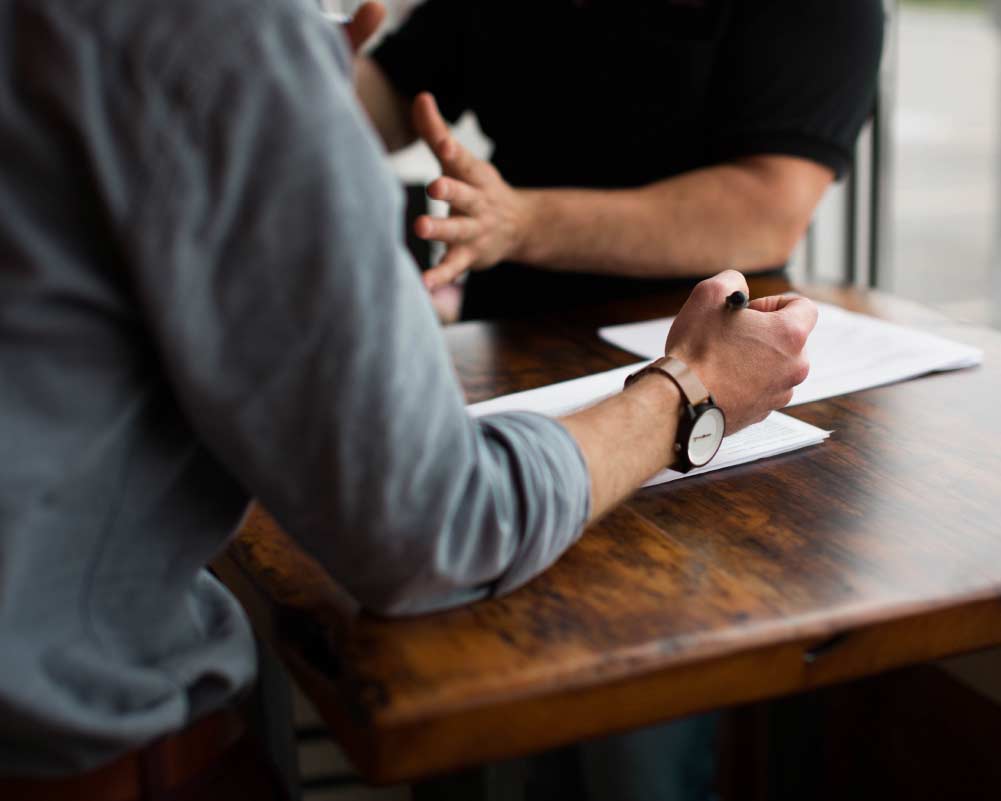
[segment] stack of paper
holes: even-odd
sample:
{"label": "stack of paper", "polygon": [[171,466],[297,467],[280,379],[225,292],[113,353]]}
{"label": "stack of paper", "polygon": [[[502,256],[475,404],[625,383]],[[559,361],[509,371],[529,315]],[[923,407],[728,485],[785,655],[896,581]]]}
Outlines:
{"label": "stack of paper", "polygon": [[[807,352],[811,365],[810,376],[795,392],[791,405],[802,404],[913,378],[924,374],[976,366],[982,362],[982,351],[923,331],[890,323],[823,303],[817,303],[819,314],[818,324],[808,342]],[[673,317],[600,329],[599,334],[610,343],[651,359],[663,356],[665,339]]]}
{"label": "stack of paper", "polygon": [[687,475],[666,469],[651,479],[644,486],[666,483],[689,476],[726,468],[786,453],[825,441],[830,436],[828,432],[784,414],[774,412],[762,422],[748,427],[724,440],[718,453],[708,466],[692,470]]}
{"label": "stack of paper", "polygon": [[[791,405],[800,404],[900,381],[933,372],[970,367],[982,363],[982,351],[931,334],[853,313],[819,302],[819,320],[807,346],[812,369],[809,378],[797,388]],[[613,344],[646,357],[644,361],[590,376],[509,395],[468,407],[475,416],[504,411],[532,411],[556,417],[593,404],[620,391],[627,376],[649,361],[662,355],[666,336],[673,318],[661,319],[600,329],[600,335]],[[725,439],[715,459],[707,466],[686,475],[694,475],[763,459],[825,441],[830,433],[780,413],[773,413],[764,421]],[[648,482],[647,486],[680,479],[686,476],[666,469]]]}
{"label": "stack of paper", "polygon": [[[717,455],[709,465],[686,474],[665,470],[648,481],[645,486],[665,483],[689,476],[721,469],[784,453],[824,441],[830,433],[780,413],[773,413],[764,421],[725,439]],[[621,390],[626,375],[639,366],[627,367],[505,396],[469,406],[469,411],[475,416],[508,411],[531,411],[555,417],[564,415],[593,404]]]}
{"label": "stack of paper", "polygon": [[501,397],[471,405],[467,409],[475,416],[508,411],[532,411],[552,417],[563,416],[596,403],[622,390],[626,377],[648,362],[644,361],[624,367]]}

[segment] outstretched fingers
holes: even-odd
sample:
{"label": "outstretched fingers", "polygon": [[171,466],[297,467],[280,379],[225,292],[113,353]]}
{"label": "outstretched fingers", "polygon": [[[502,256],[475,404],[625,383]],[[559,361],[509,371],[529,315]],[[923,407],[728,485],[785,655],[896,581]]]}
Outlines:
{"label": "outstretched fingers", "polygon": [[433,95],[424,91],[415,98],[413,106],[413,118],[414,128],[422,140],[426,142],[441,165],[443,172],[447,175],[469,181],[478,175],[482,163],[452,136],[446,121],[442,116]]}
{"label": "outstretched fingers", "polygon": [[432,199],[448,203],[452,210],[465,214],[476,215],[481,209],[483,205],[481,191],[464,182],[450,177],[442,177],[432,182],[428,187],[427,192]]}
{"label": "outstretched fingers", "polygon": [[426,287],[430,290],[452,283],[471,268],[475,259],[475,255],[471,248],[459,245],[449,249],[443,259],[434,267],[424,272],[423,279]]}
{"label": "outstretched fingers", "polygon": [[417,236],[423,239],[443,242],[447,244],[453,244],[467,242],[476,238],[482,233],[482,224],[474,218],[465,216],[458,216],[443,218],[433,217],[429,215],[423,215],[415,221],[414,230]]}

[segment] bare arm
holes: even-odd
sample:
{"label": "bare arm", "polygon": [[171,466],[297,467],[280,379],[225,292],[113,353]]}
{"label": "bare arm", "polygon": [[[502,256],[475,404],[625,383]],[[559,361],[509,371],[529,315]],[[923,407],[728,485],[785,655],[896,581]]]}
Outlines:
{"label": "bare arm", "polygon": [[557,270],[606,272],[639,277],[704,276],[728,267],[750,271],[785,263],[809,224],[812,213],[833,176],[829,169],[801,158],[765,154],[698,170],[633,190],[612,191],[547,190],[519,192],[525,206],[524,228],[520,246],[510,256],[516,260]]}
{"label": "bare arm", "polygon": [[450,282],[468,269],[485,269],[503,260],[515,260],[555,270],[586,271],[643,277],[705,276],[730,266],[750,271],[784,263],[807,227],[816,206],[834,175],[829,169],[804,159],[778,155],[754,156],[687,173],[636,189],[609,191],[560,189],[522,190],[509,186],[493,166],[475,158],[453,139],[431,96],[420,95],[414,103],[414,126],[436,155],[445,174],[428,188],[432,197],[451,203],[452,216],[444,220],[425,216],[416,222],[418,236],[447,243],[449,250],[443,262],[424,276],[430,287]]}
{"label": "bare arm", "polygon": [[393,152],[404,148],[416,141],[417,137],[410,112],[410,101],[395,90],[376,62],[365,56],[361,56],[356,59],[355,74],[355,87],[357,95],[388,151]]}
{"label": "bare arm", "polygon": [[651,375],[643,378],[630,388],[599,405],[581,411],[561,421],[578,443],[588,468],[591,485],[591,505],[589,523],[598,519],[627,497],[647,479],[665,467],[675,440],[681,407],[680,394],[674,384],[661,376]]}

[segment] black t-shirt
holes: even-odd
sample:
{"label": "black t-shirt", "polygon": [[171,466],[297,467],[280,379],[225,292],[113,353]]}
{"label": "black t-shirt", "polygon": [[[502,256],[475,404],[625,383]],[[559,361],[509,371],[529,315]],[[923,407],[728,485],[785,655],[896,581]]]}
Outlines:
{"label": "black t-shirt", "polygon": [[[802,156],[830,167],[839,176],[850,167],[855,139],[872,106],[882,42],[883,14],[880,0],[479,0],[427,0],[373,55],[397,90],[410,98],[421,91],[432,91],[449,121],[471,108],[496,147],[492,162],[514,186],[606,188],[638,186],[737,157],[762,153]],[[644,290],[648,281],[565,274],[501,264],[492,270],[469,276],[465,317],[514,316]]]}

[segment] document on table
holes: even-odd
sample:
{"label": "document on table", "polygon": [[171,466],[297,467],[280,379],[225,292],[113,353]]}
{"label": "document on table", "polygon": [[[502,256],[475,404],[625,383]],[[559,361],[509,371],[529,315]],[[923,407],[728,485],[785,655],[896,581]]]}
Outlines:
{"label": "document on table", "polygon": [[[765,420],[724,439],[719,452],[709,465],[684,474],[669,470],[664,470],[649,480],[645,486],[666,483],[690,476],[734,466],[785,453],[822,442],[828,438],[828,432],[775,411]],[[531,390],[512,394],[469,406],[470,413],[475,416],[508,411],[531,411],[554,417],[565,415],[598,402],[621,390],[625,377],[640,365],[625,367]]]}
{"label": "document on table", "polygon": [[[801,404],[897,382],[926,374],[975,366],[982,362],[982,351],[920,330],[894,324],[845,310],[831,304],[817,303],[819,314],[818,323],[806,347],[811,366],[810,375],[802,385],[796,388],[791,405]],[[651,359],[663,355],[664,342],[673,317],[603,328],[598,331],[602,338],[624,349]]]}

